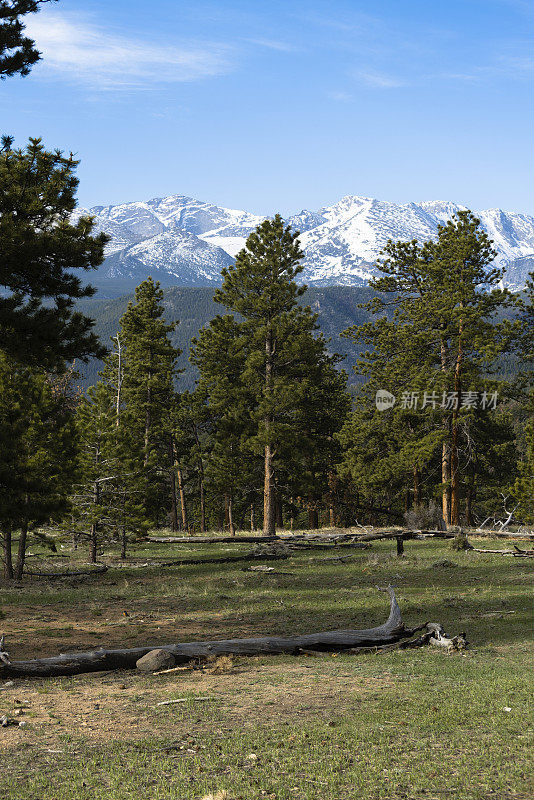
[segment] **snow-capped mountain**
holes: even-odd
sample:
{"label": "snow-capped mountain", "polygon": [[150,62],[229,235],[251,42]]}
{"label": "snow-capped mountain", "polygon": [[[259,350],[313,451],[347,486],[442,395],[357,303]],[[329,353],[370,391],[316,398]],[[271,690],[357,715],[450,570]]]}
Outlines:
{"label": "snow-capped mountain", "polygon": [[102,290],[108,288],[110,283],[119,288],[123,286],[123,292],[131,290],[150,275],[163,286],[176,285],[200,286],[219,285],[221,280],[221,270],[233,262],[233,258],[223,249],[207,243],[194,235],[182,229],[164,229],[163,232],[110,254],[96,274],[96,280],[92,278],[91,282]]}
{"label": "snow-capped mountain", "polygon": [[[97,231],[107,232],[112,237],[107,249],[108,257],[92,281],[103,291],[113,283],[113,292],[130,290],[132,285],[150,274],[164,285],[205,286],[219,284],[221,269],[231,263],[237,252],[245,245],[246,238],[264,218],[248,212],[224,208],[179,195],[111,206],[95,206],[88,211],[95,217]],[[302,281],[312,285],[364,285],[376,271],[374,263],[388,239],[425,241],[436,236],[438,226],[463,207],[450,202],[435,201],[418,203],[397,204],[365,197],[347,196],[335,204],[316,211],[304,210],[287,219],[301,233],[301,244],[305,254]],[[507,269],[506,283],[513,288],[522,288],[534,257],[534,218],[497,209],[476,212],[498,251],[497,261]],[[76,215],[88,212],[81,208]]]}

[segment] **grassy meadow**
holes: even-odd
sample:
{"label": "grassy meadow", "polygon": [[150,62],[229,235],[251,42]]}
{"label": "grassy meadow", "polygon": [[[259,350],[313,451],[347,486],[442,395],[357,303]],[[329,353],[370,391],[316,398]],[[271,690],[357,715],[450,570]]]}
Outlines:
{"label": "grassy meadow", "polygon": [[[0,585],[0,624],[13,660],[95,647],[117,647],[353,627],[370,627],[386,620],[388,599],[374,587],[393,584],[407,625],[438,620],[451,636],[465,629],[471,648],[452,655],[435,648],[352,655],[338,654],[221,659],[171,673],[149,676],[134,672],[112,672],[57,679],[0,680],[0,713],[25,721],[25,726],[0,728],[0,796],[5,800],[124,800],[132,798],[168,799],[287,800],[444,800],[526,800],[534,795],[529,727],[532,690],[532,560],[452,551],[448,540],[407,541],[403,558],[396,557],[394,541],[379,541],[367,550],[344,548],[334,552],[300,551],[286,560],[269,562],[273,573],[250,571],[248,562],[159,567],[150,562],[176,558],[204,558],[246,553],[250,545],[137,545],[123,565],[112,551],[102,557],[111,567],[104,575],[54,580],[28,577],[22,585]],[[484,540],[479,547],[508,548],[510,542]]]}

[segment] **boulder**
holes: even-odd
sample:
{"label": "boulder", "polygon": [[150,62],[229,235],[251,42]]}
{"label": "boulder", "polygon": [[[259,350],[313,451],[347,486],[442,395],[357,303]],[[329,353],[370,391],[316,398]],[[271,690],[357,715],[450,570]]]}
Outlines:
{"label": "boulder", "polygon": [[152,673],[161,670],[174,667],[176,663],[174,656],[166,650],[162,649],[154,649],[149,652],[138,660],[137,659],[136,665],[137,669],[144,673]]}

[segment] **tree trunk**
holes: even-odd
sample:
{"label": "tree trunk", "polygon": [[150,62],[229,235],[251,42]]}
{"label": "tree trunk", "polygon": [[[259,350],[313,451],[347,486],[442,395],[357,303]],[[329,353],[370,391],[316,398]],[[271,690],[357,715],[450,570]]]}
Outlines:
{"label": "tree trunk", "polygon": [[[442,445],[442,460],[441,473],[443,489],[442,490],[442,508],[443,520],[446,527],[451,524],[451,513],[450,480],[451,476],[450,453],[450,420],[448,417],[445,422],[447,433]],[[448,346],[446,341],[442,338],[440,347],[441,353],[441,369],[444,374],[447,370]]]}
{"label": "tree trunk", "polygon": [[121,395],[123,379],[122,356],[122,345],[119,333],[114,339],[117,344],[117,348],[116,353],[118,361],[117,366],[117,388],[115,408],[115,426],[118,428],[120,424]]}
{"label": "tree trunk", "polygon": [[121,537],[121,559],[126,559],[127,541],[126,526],[124,525],[122,526]]}
{"label": "tree trunk", "polygon": [[169,447],[172,466],[170,475],[171,481],[171,530],[175,532],[179,531],[177,501],[176,480],[176,473],[174,467],[174,444],[172,434],[169,440]]}
{"label": "tree trunk", "polygon": [[265,452],[264,481],[264,508],[263,535],[267,537],[274,537],[276,534],[275,509],[273,485],[273,474],[271,449],[269,445],[265,445]]}
{"label": "tree trunk", "polygon": [[[264,453],[264,506],[263,535],[267,537],[272,537],[276,535],[276,527],[274,485],[273,453],[269,439],[271,423],[271,418],[268,413],[264,419],[265,434],[267,442]],[[272,332],[269,327],[265,342],[265,353],[266,357],[265,366],[265,393],[266,399],[270,397],[272,387],[273,369],[273,349]]]}
{"label": "tree trunk", "polygon": [[188,530],[188,522],[186,501],[184,487],[182,470],[177,466],[177,474],[179,490],[181,510],[182,524],[184,530]]}
{"label": "tree trunk", "polygon": [[459,323],[458,348],[454,378],[454,389],[456,401],[452,417],[451,458],[451,518],[452,524],[456,526],[460,524],[460,491],[461,487],[460,476],[459,453],[459,410],[461,395],[461,385],[463,354],[462,336],[463,332],[463,323],[461,319]]}
{"label": "tree trunk", "polygon": [[252,502],[250,508],[250,529],[252,533],[256,528],[255,515],[255,506],[254,502]]}
{"label": "tree trunk", "polygon": [[[163,645],[163,649],[174,655],[176,663],[186,663],[196,659],[222,655],[255,655],[297,653],[302,649],[333,650],[384,645],[408,638],[418,629],[406,630],[392,587],[386,587],[390,600],[390,612],[387,622],[374,628],[331,631],[283,637],[275,636]],[[17,662],[0,663],[0,677],[49,677],[117,669],[133,669],[140,658],[158,646],[150,645],[130,649],[116,650],[99,649],[87,652],[73,652],[56,657]]]}
{"label": "tree trunk", "polygon": [[418,468],[414,464],[413,471],[413,498],[414,506],[417,508],[421,503],[420,478],[420,473]]}
{"label": "tree trunk", "polygon": [[150,369],[147,376],[146,405],[144,441],[144,468],[147,468],[149,461],[149,448],[150,442],[151,420],[151,411],[152,401],[151,386],[152,372]]}
{"label": "tree trunk", "polygon": [[[90,531],[90,550],[89,559],[90,563],[97,563],[97,550],[98,528],[98,523],[93,522]],[[93,495],[94,505],[97,506],[100,500],[100,491],[99,482],[94,482]]]}
{"label": "tree trunk", "polygon": [[4,531],[3,538],[3,578],[10,580],[14,578],[12,555],[12,533],[11,526],[7,525]]}
{"label": "tree trunk", "polygon": [[21,528],[19,537],[17,557],[14,573],[15,580],[21,580],[23,576],[25,560],[28,529],[28,522],[27,518],[24,518]]}
{"label": "tree trunk", "polygon": [[476,493],[475,478],[475,472],[474,468],[471,472],[467,488],[466,497],[466,505],[465,509],[466,519],[466,525],[470,527],[474,527],[475,523],[473,515],[473,505]]}
{"label": "tree trunk", "polygon": [[336,523],[336,519],[335,508],[333,502],[331,498],[329,505],[329,510],[328,508],[329,516],[329,526],[331,527],[335,527]]}
{"label": "tree trunk", "polygon": [[233,517],[233,501],[231,493],[228,497],[228,503],[227,507],[228,513],[228,523],[230,536],[235,536],[235,529]]}
{"label": "tree trunk", "polygon": [[442,449],[442,482],[443,486],[442,501],[442,507],[443,519],[446,526],[451,525],[451,498],[450,477],[451,473],[450,466],[450,446],[448,442],[443,442]]}
{"label": "tree trunk", "polygon": [[308,529],[318,529],[319,527],[318,511],[317,506],[315,501],[310,499],[308,502]]}
{"label": "tree trunk", "polygon": [[97,563],[97,539],[98,527],[96,523],[92,523],[90,530],[90,550],[89,559],[90,563]]}
{"label": "tree trunk", "polygon": [[201,460],[199,463],[199,484],[200,506],[200,532],[205,534],[206,528],[205,501],[204,477],[203,472],[203,466]]}
{"label": "tree trunk", "polygon": [[336,474],[332,470],[328,476],[328,483],[329,487],[328,498],[328,521],[330,527],[335,527],[337,522],[336,507],[336,500],[338,492],[338,486],[339,482]]}

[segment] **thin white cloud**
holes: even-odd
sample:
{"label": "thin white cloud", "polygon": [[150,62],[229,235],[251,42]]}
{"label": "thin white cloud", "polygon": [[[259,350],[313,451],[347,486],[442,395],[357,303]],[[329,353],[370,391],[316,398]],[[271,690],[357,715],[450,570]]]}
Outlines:
{"label": "thin white cloud", "polygon": [[205,43],[172,44],[113,34],[91,22],[79,20],[61,13],[43,11],[27,22],[28,35],[35,40],[44,57],[35,74],[59,76],[66,80],[83,83],[93,88],[106,89],[146,89],[162,83],[187,82],[227,73],[232,67],[229,49],[221,45]]}
{"label": "thin white cloud", "polygon": [[299,50],[294,45],[284,42],[276,40],[260,38],[248,38],[246,41],[257,46],[277,51],[290,53]]}
{"label": "thin white cloud", "polygon": [[394,76],[378,72],[362,70],[355,73],[354,76],[358,81],[370,87],[374,88],[385,89],[397,88],[407,85],[404,80]]}

